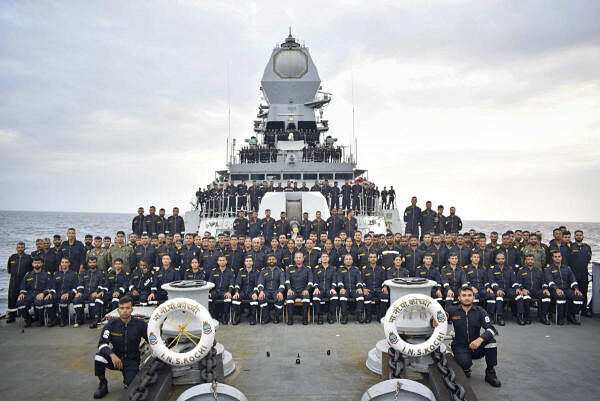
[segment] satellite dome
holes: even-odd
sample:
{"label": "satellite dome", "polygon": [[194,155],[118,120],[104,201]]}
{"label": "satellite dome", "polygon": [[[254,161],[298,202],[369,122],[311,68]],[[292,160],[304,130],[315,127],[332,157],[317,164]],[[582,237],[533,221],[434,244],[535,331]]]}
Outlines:
{"label": "satellite dome", "polygon": [[301,78],[308,70],[308,60],[306,55],[299,49],[287,49],[279,51],[275,56],[273,65],[275,73],[281,78]]}

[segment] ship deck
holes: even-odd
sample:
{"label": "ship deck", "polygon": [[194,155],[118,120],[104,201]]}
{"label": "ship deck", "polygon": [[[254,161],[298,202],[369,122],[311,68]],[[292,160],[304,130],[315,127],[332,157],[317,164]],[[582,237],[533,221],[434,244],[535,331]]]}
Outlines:
{"label": "ship deck", "polygon": [[[238,368],[225,382],[236,387],[245,394],[250,401],[257,400],[269,401],[282,399],[307,401],[360,400],[363,392],[381,379],[366,370],[365,363],[367,353],[383,335],[380,324],[359,325],[353,322],[346,325],[283,325],[251,326],[244,322],[238,326],[220,326],[216,337],[233,355]],[[595,382],[600,376],[600,350],[598,346],[600,319],[583,318],[583,326],[545,326],[536,322],[523,328],[510,320],[505,327],[500,327],[498,375],[502,382],[501,389],[492,388],[483,381],[485,364],[483,360],[476,361],[470,382],[480,401],[566,400],[591,401],[600,399]],[[93,374],[93,360],[100,329],[91,330],[85,326],[78,328],[28,328],[23,334],[18,324],[7,325],[3,319],[0,324],[0,342],[2,346],[0,393],[4,399],[17,400],[89,400],[98,383]],[[109,393],[105,400],[118,400],[122,390],[120,373],[109,372]],[[182,388],[174,391],[170,399],[175,401]],[[294,363],[299,352],[301,360],[300,366]]]}

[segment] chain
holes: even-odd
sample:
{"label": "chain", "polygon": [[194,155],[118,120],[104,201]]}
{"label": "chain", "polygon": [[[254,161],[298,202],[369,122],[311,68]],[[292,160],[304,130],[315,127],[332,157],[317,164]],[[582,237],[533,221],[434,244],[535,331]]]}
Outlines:
{"label": "chain", "polygon": [[391,370],[390,373],[390,379],[398,378],[402,378],[404,371],[405,367],[403,355],[400,351],[396,350],[391,346],[388,350],[388,354],[390,359],[388,364]]}
{"label": "chain", "polygon": [[456,374],[452,368],[448,366],[447,358],[445,353],[441,353],[438,349],[432,353],[432,356],[440,373],[444,376],[444,383],[451,393],[452,397],[452,401],[465,401],[465,391],[464,387],[460,384],[456,382]]}
{"label": "chain", "polygon": [[218,401],[217,385],[217,381],[215,380],[213,380],[212,383],[211,388],[213,395],[214,400],[217,401]]}
{"label": "chain", "polygon": [[394,396],[394,401],[397,401],[398,399],[399,393],[400,395],[400,391],[402,387],[401,381],[400,383],[399,379],[396,383],[396,388]]}

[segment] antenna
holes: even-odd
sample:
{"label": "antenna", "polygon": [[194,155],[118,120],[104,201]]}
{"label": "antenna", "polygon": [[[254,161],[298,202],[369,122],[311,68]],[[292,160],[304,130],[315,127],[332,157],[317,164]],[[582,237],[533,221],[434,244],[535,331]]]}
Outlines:
{"label": "antenna", "polygon": [[229,69],[229,60],[227,63],[227,91],[228,113],[228,128],[227,149],[226,156],[228,162],[233,153],[233,148],[231,154],[230,156],[229,154],[229,145],[231,142],[231,126],[230,99],[230,90]]}
{"label": "antenna", "polygon": [[353,140],[352,141],[354,144],[354,162],[357,163],[357,143],[355,133],[355,111],[354,90],[354,80],[353,67],[351,67],[351,91],[352,113],[352,136]]}

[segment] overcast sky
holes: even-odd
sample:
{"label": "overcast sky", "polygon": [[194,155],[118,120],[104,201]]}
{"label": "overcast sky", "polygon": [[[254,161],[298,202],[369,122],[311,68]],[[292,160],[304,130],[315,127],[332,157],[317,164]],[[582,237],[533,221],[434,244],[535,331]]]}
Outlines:
{"label": "overcast sky", "polygon": [[352,133],[352,75],[354,84],[359,167],[368,169],[370,180],[395,187],[401,206],[412,196],[457,207],[457,214],[466,219],[600,221],[600,30],[598,1],[330,1],[303,1],[297,6],[280,2],[170,1],[3,1],[0,7],[0,209],[135,212],[138,205],[188,209],[195,189],[214,179],[214,170],[225,168],[227,125],[227,67],[229,63],[232,135],[242,141],[251,134],[259,99],[260,79],[274,45],[282,42],[291,24],[293,35],[308,46],[326,90],[333,93],[334,99],[325,111],[331,130],[341,143],[349,143]]}

